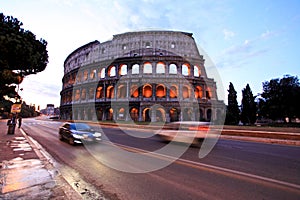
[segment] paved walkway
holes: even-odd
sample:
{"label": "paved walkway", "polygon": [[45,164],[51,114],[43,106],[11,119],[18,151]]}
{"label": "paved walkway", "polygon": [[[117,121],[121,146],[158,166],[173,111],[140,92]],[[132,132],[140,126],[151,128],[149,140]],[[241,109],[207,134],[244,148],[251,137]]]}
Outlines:
{"label": "paved walkway", "polygon": [[59,174],[46,157],[41,154],[37,146],[35,146],[30,137],[27,136],[22,130],[16,127],[14,134],[7,134],[8,127],[6,126],[7,120],[0,120],[0,199],[32,199],[30,200],[39,199],[53,199],[57,200],[64,199],[82,199]]}

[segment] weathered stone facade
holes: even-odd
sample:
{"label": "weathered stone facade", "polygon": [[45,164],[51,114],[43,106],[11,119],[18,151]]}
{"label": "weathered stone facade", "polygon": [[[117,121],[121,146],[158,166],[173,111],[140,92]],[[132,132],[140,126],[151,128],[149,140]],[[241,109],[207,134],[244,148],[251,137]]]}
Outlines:
{"label": "weathered stone facade", "polygon": [[168,31],[144,31],[142,32],[132,32],[115,35],[112,40],[101,43],[96,41],[87,44],[79,48],[70,54],[65,61],[64,66],[63,88],[61,92],[61,119],[104,120],[149,121],[154,122],[161,121],[165,122],[185,120],[191,120],[195,121],[204,120],[208,121],[217,119],[225,113],[225,104],[217,98],[216,85],[213,79],[207,77],[203,56],[199,54],[196,44],[191,33]]}

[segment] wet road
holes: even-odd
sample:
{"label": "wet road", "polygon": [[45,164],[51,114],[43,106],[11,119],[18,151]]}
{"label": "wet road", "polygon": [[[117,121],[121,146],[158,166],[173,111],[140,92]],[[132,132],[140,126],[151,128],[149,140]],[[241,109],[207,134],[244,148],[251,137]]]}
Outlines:
{"label": "wet road", "polygon": [[[109,198],[116,199],[299,199],[300,193],[300,148],[296,147],[225,140],[220,140],[206,158],[198,159],[199,148],[192,147],[188,148],[179,159],[174,158],[174,152],[169,151],[164,154],[158,150],[168,145],[155,136],[147,138],[139,138],[130,136],[123,131],[106,127],[103,131],[107,137],[101,144],[81,145],[73,146],[58,140],[58,128],[61,122],[44,121],[28,119],[24,119],[23,129],[46,149],[59,164],[60,170],[67,175],[72,170],[74,185],[84,181],[93,185],[95,190],[102,190]],[[151,133],[146,130],[136,130],[129,133],[147,137]],[[174,144],[178,146],[172,150],[185,149],[184,145]],[[75,180],[80,178],[84,180]],[[156,153],[149,153],[155,151]]]}

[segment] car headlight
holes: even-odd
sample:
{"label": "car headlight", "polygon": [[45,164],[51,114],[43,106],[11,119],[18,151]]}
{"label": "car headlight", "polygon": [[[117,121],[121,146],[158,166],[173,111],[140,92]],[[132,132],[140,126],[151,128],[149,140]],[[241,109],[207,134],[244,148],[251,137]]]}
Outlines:
{"label": "car headlight", "polygon": [[75,134],[73,134],[73,137],[77,139],[83,139],[85,138],[81,135]]}
{"label": "car headlight", "polygon": [[96,137],[101,137],[102,134],[98,132],[94,132],[96,133],[92,134]]}

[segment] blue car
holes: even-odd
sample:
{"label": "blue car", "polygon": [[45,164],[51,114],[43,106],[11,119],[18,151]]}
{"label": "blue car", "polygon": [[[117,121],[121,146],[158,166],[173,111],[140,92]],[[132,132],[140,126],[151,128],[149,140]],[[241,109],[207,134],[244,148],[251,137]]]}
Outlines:
{"label": "blue car", "polygon": [[67,122],[60,126],[59,129],[59,139],[62,140],[67,140],[71,145],[80,144],[84,142],[96,142],[101,141],[101,137],[102,135],[101,133],[94,130],[87,124],[83,123],[75,123]]}

